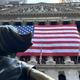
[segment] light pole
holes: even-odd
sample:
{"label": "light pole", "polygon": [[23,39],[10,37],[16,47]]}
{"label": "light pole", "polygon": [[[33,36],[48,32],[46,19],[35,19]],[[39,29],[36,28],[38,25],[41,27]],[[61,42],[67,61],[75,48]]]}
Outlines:
{"label": "light pole", "polygon": [[42,46],[41,44],[40,52],[40,56],[39,61],[41,65],[42,63]]}

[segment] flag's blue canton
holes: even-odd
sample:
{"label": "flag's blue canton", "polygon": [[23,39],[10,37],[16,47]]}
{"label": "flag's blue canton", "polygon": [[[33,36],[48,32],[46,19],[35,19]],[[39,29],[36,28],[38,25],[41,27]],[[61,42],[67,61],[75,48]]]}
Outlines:
{"label": "flag's blue canton", "polygon": [[16,27],[17,29],[19,34],[24,35],[30,33],[32,33],[33,35],[34,31],[34,26],[18,26]]}

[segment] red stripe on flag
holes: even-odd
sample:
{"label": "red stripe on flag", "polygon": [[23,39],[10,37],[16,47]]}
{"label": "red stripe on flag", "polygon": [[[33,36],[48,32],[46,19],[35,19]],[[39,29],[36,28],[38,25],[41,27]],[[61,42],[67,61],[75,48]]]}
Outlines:
{"label": "red stripe on flag", "polygon": [[79,47],[74,47],[76,46],[72,47],[74,46],[67,46],[63,45],[65,46],[61,46],[55,47],[57,46],[53,47],[45,47],[47,46],[43,47],[42,46],[40,47],[36,46],[32,46],[31,49],[50,49],[48,50],[57,49],[55,50],[60,49],[62,49],[60,50],[65,49],[79,49]]}
{"label": "red stripe on flag", "polygon": [[[77,56],[79,54],[77,53],[43,53],[42,56]],[[26,52],[22,53],[24,52],[19,53],[21,52],[17,53],[17,56],[40,56],[41,53],[33,53],[35,52],[31,53],[33,52],[27,52],[29,53]]]}
{"label": "red stripe on flag", "polygon": [[78,43],[79,45],[80,41],[49,41],[51,42],[47,41],[46,42],[44,41],[41,42],[39,41],[40,42],[36,41],[38,42],[35,41],[32,43],[36,44],[34,43],[39,44],[37,43],[41,44],[39,43],[44,44],[50,44],[59,43],[57,44],[65,43],[69,43],[67,44],[72,43],[76,43],[77,44]]}
{"label": "red stripe on flag", "polygon": [[39,34],[43,35],[48,34],[62,34],[60,35],[65,34],[74,34],[78,35],[80,33],[72,32],[64,32],[52,33],[50,33],[46,32],[48,33],[42,33],[34,32],[35,34]]}
{"label": "red stripe on flag", "polygon": [[[57,30],[55,31],[60,30],[64,30],[66,29],[34,29],[37,31],[42,31],[40,30],[44,31],[47,30],[45,31],[50,31]],[[77,27],[76,29],[70,28],[68,29],[65,30],[69,30],[77,30]]]}
{"label": "red stripe on flag", "polygon": [[45,39],[43,38],[48,39],[52,39],[56,38],[54,39],[59,38],[57,39],[62,38],[66,38],[64,39],[68,38],[66,39],[71,38],[78,39],[80,38],[75,36],[71,36],[61,37],[63,36],[59,37],[61,36],[57,37],[56,36],[54,37],[33,37],[36,39]]}

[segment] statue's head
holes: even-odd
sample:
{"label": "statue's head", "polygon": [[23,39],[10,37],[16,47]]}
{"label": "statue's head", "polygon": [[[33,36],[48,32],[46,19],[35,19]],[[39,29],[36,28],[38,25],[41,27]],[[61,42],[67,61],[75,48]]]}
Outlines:
{"label": "statue's head", "polygon": [[17,33],[12,29],[8,27],[9,28],[4,27],[0,27],[0,56],[4,56],[11,55],[15,53],[24,51],[28,49],[32,44],[31,39],[32,39],[32,35],[33,34],[29,33],[25,35],[21,35]]}

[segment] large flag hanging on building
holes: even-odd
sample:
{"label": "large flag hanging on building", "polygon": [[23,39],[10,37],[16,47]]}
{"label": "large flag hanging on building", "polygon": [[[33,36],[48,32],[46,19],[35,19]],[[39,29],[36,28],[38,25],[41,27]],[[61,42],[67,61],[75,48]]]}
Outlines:
{"label": "large flag hanging on building", "polygon": [[46,56],[74,56],[78,55],[78,54],[80,51],[80,38],[77,28],[75,24],[70,24],[68,25],[35,25],[34,35],[32,40],[33,44],[32,47],[24,52],[17,53],[17,56],[41,56],[39,55]]}

